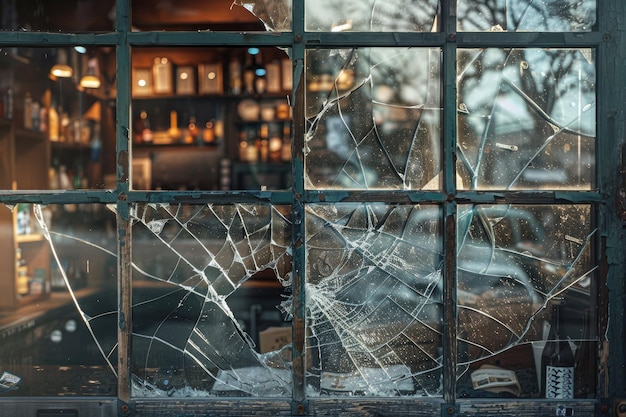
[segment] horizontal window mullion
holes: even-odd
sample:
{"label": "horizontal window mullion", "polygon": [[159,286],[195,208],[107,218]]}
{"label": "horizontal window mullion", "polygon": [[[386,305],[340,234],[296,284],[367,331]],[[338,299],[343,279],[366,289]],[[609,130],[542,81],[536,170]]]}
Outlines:
{"label": "horizontal window mullion", "polygon": [[294,37],[292,33],[288,32],[168,32],[131,32],[127,33],[127,41],[129,45],[134,46],[247,46],[251,45],[262,46],[288,46],[293,43]]}
{"label": "horizontal window mullion", "polygon": [[306,203],[317,203],[324,202],[328,203],[347,202],[380,202],[382,201],[390,203],[408,203],[431,202],[440,203],[445,201],[447,197],[445,193],[437,191],[420,191],[416,190],[410,191],[387,191],[383,190],[367,191],[326,190],[324,191],[309,191],[304,192],[302,201]]}
{"label": "horizontal window mullion", "polygon": [[119,34],[113,33],[87,33],[83,34],[67,33],[35,32],[19,31],[0,31],[0,46],[5,45],[18,45],[21,47],[31,46],[36,47],[47,47],[69,45],[116,45]]}
{"label": "horizontal window mullion", "polygon": [[544,47],[577,48],[591,47],[599,45],[603,40],[603,36],[598,32],[571,33],[551,32],[460,32],[455,35],[455,41],[458,47],[468,48],[473,47],[481,48],[486,47],[498,47],[502,48],[521,47]]}
{"label": "horizontal window mullion", "polygon": [[42,204],[83,204],[102,203],[107,204],[117,202],[117,193],[103,190],[53,190],[49,191],[45,190],[19,190],[17,191],[0,191],[0,203],[9,204],[25,203]]}
{"label": "horizontal window mullion", "polygon": [[327,46],[332,47],[356,47],[361,46],[365,47],[386,46],[441,46],[446,42],[446,37],[444,33],[436,32],[416,32],[412,33],[400,32],[344,32],[340,33],[330,32],[304,32],[303,40],[308,47],[323,47]]}
{"label": "horizontal window mullion", "polygon": [[455,196],[455,200],[460,203],[507,203],[512,204],[516,203],[555,204],[597,203],[603,201],[603,196],[599,193],[591,191],[547,191],[525,190],[517,190],[513,191],[458,191]]}
{"label": "horizontal window mullion", "polygon": [[561,204],[588,203],[597,203],[603,200],[602,194],[591,191],[546,191],[526,190],[504,191],[458,191],[452,196],[442,191],[416,190],[406,191],[389,190],[359,191],[334,190],[316,191],[309,190],[304,193],[302,201],[308,203],[316,203],[325,202],[329,203],[348,202],[378,202],[382,201],[396,203],[439,203],[452,200],[465,204],[470,203],[490,204],[499,203]]}
{"label": "horizontal window mullion", "polygon": [[157,203],[180,204],[206,204],[210,203],[219,204],[234,204],[238,203],[245,204],[261,203],[282,204],[291,204],[293,201],[293,193],[289,191],[232,190],[230,191],[131,191],[124,197],[129,203],[138,202]]}

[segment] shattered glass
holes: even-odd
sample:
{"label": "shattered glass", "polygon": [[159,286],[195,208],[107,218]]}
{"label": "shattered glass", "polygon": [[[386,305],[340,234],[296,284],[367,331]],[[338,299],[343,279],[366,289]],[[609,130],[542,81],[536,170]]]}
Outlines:
{"label": "shattered glass", "polygon": [[[6,272],[3,276],[3,307],[0,314],[0,368],[2,375],[0,382],[0,394],[23,397],[46,396],[114,396],[117,392],[117,298],[115,217],[101,204],[57,204],[45,206],[19,204],[10,208],[17,221],[16,235],[17,249],[16,258],[5,252],[6,261],[17,263],[16,289],[11,291],[11,268],[5,264]],[[17,297],[17,306],[6,309],[7,296]],[[5,234],[7,230],[3,228],[3,239],[7,245],[14,240]],[[3,206],[0,210],[4,222],[8,209]]]}
{"label": "shattered glass", "polygon": [[590,32],[596,23],[597,1],[592,0],[457,0],[457,30],[462,31],[511,31],[562,32]]}
{"label": "shattered glass", "polygon": [[335,31],[388,32],[392,31],[403,32],[429,32],[438,30],[439,6],[439,0],[389,0],[385,1],[373,0],[348,0],[344,1],[328,0],[305,0],[305,28],[309,31]]}
{"label": "shattered glass", "polygon": [[[304,268],[306,393],[310,396],[441,396],[443,392],[443,309],[445,302],[457,302],[457,392],[460,397],[503,395],[539,397],[542,373],[537,358],[547,341],[550,306],[559,303],[567,312],[562,336],[575,348],[577,365],[577,397],[593,396],[595,324],[595,214],[592,206],[584,204],[483,205],[459,204],[456,214],[456,299],[443,299],[443,272],[443,208],[434,204],[366,203],[305,204]],[[131,204],[132,242],[132,394],[136,397],[292,396],[291,206],[263,204],[145,204]],[[595,54],[589,49],[460,49],[458,50],[457,145],[457,186],[461,189],[562,189],[589,190],[595,188]],[[442,123],[440,48],[378,48],[311,49],[306,52],[305,95],[304,182],[306,189],[395,190],[441,189]],[[110,378],[117,376],[117,292],[101,282],[95,299],[82,300],[65,258],[77,255],[74,249],[62,250],[64,240],[98,252],[106,260],[103,271],[117,263],[115,228],[104,222],[99,234],[49,220],[37,205],[34,213],[51,245],[58,284],[68,292]],[[583,1],[566,13],[568,2],[488,2],[495,17],[490,19],[480,3],[459,2],[459,25],[465,30],[588,30],[595,22],[595,2]],[[406,23],[406,8],[398,2],[326,2],[335,12],[317,16],[321,3],[310,0],[306,3],[307,27],[313,30],[431,30],[437,27],[438,1],[420,2]],[[290,3],[252,0],[239,2],[262,19],[268,30],[287,30]],[[470,375],[485,365],[515,372],[509,387],[488,391],[474,385]]]}
{"label": "shattered glass", "polygon": [[305,135],[305,187],[309,189],[438,189],[441,153],[440,51],[436,48],[352,48],[354,49],[308,50],[306,54],[306,109],[307,127]]}
{"label": "shattered glass", "polygon": [[[540,355],[548,337],[544,329],[550,325],[550,312],[553,304],[559,304],[567,313],[561,324],[560,338],[568,340],[576,353],[576,397],[585,397],[593,393],[593,366],[584,363],[590,358],[585,357],[597,336],[590,318],[594,315],[593,289],[596,268],[592,261],[592,243],[597,231],[591,223],[591,208],[587,205],[539,205],[535,206],[515,205],[461,205],[458,210],[457,271],[457,310],[459,385],[459,395],[468,397],[485,396],[485,392],[471,386],[466,371],[479,369],[481,365],[493,366],[497,364],[515,372],[518,383],[517,389],[509,392],[517,396],[531,397],[538,395],[541,387],[541,359],[534,355]],[[512,351],[517,355],[517,360],[511,360]],[[514,384],[504,387],[512,390]]]}
{"label": "shattered glass", "polygon": [[[289,396],[291,391],[291,360],[289,316],[289,307],[283,307],[284,317],[278,309],[281,303],[289,304],[287,290],[291,284],[290,241],[291,228],[289,207],[262,205],[146,205],[135,205],[132,211],[133,255],[133,394],[137,396],[197,396],[224,395]],[[290,339],[269,351],[261,351],[259,341],[263,329],[271,324],[276,327],[286,327]]]}
{"label": "shattered glass", "polygon": [[442,268],[441,209],[434,206],[355,204],[308,204],[306,211],[306,281],[308,386],[310,395],[353,395],[384,396],[411,395],[441,395]]}
{"label": "shattered glass", "polygon": [[463,49],[458,51],[457,157],[458,187],[464,189],[566,189],[589,190],[595,186],[596,77],[594,54],[591,49],[489,49]]}

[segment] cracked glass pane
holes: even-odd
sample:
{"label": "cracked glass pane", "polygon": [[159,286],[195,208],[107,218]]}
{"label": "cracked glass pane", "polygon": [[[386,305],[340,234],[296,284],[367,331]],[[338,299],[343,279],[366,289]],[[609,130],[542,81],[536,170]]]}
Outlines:
{"label": "cracked glass pane", "polygon": [[[306,54],[306,107],[307,129],[305,135],[305,187],[309,189],[438,189],[440,185],[441,112],[440,91],[440,50],[436,48],[351,48],[353,49],[308,50]],[[410,72],[403,70],[410,67]]]}
{"label": "cracked glass pane", "polygon": [[[595,266],[592,261],[592,243],[596,235],[591,219],[591,207],[587,205],[490,205],[461,205],[458,210],[457,306],[459,383],[458,390],[459,397],[534,397],[545,396],[545,358],[547,347],[555,339],[566,341],[573,357],[571,365],[574,370],[571,383],[575,386],[570,398],[590,398],[595,390],[594,352],[597,336],[593,325],[595,312],[594,289]],[[560,312],[558,323],[553,312],[557,306]],[[503,377],[498,383],[486,380]],[[557,337],[549,331],[560,329]]]}
{"label": "cracked glass pane", "polygon": [[442,258],[441,209],[435,206],[392,205],[380,203],[354,204],[315,204],[306,206],[306,254],[307,384],[310,395],[424,396],[441,395]]}
{"label": "cracked glass pane", "polygon": [[287,31],[291,30],[291,14],[292,0],[234,0],[232,5],[238,5],[243,7],[259,19],[264,25],[266,30],[271,31]]}
{"label": "cracked glass pane", "polygon": [[291,391],[291,338],[289,289],[291,284],[290,235],[290,208],[286,206],[254,205],[186,205],[138,204],[132,208],[133,256],[133,395],[138,396],[289,396]]}
{"label": "cracked glass pane", "polygon": [[462,31],[525,31],[548,32],[590,32],[596,24],[596,16],[597,0],[592,0],[457,0],[457,30]]}
{"label": "cracked glass pane", "polygon": [[337,32],[341,31],[384,32],[396,31],[401,32],[429,32],[438,30],[439,6],[439,0],[393,0],[389,1],[369,0],[349,0],[345,1],[329,0],[305,0],[305,28],[309,31],[330,31]]}
{"label": "cracked glass pane", "polygon": [[[2,222],[2,241],[5,246],[4,254],[16,254],[1,261],[4,274],[1,281],[0,346],[0,394],[8,396],[114,396],[117,392],[117,298],[115,217],[102,204],[76,205],[72,204],[43,206],[26,204],[19,204],[8,209],[0,207],[0,218]],[[14,224],[14,230],[3,226]]]}
{"label": "cracked glass pane", "polygon": [[463,189],[591,189],[595,187],[596,78],[594,52],[590,49],[490,49],[464,49],[458,51],[457,170],[459,175],[457,186]]}

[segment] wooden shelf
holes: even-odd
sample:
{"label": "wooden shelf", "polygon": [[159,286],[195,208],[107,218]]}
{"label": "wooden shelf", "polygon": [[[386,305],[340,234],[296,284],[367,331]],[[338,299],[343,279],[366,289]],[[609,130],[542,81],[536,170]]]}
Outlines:
{"label": "wooden shelf", "polygon": [[25,234],[23,235],[17,235],[16,239],[17,243],[25,243],[36,242],[40,242],[45,240],[43,234]]}

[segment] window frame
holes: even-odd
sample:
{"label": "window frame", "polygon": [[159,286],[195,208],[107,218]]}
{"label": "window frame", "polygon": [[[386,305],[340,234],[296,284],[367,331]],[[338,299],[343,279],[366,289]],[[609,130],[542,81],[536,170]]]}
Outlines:
{"label": "window frame", "polygon": [[[131,0],[116,0],[115,32],[87,34],[39,32],[0,32],[0,46],[62,46],[83,45],[115,47],[117,80],[116,139],[117,182],[115,191],[89,190],[59,192],[15,191],[0,194],[1,203],[80,204],[104,203],[117,205],[118,266],[118,393],[115,399],[79,399],[86,409],[113,412],[122,415],[162,416],[162,409],[172,410],[170,415],[238,415],[240,406],[245,406],[247,415],[335,415],[357,409],[393,416],[508,415],[554,415],[554,408],[563,401],[533,400],[468,400],[456,398],[456,305],[455,280],[456,204],[461,203],[591,204],[599,227],[596,260],[600,266],[598,312],[598,334],[605,339],[598,340],[599,366],[596,399],[574,401],[577,415],[599,415],[613,408],[615,401],[625,397],[626,376],[617,370],[623,369],[625,360],[624,324],[619,320],[623,315],[624,275],[624,228],[626,198],[621,196],[625,189],[620,148],[624,137],[623,107],[626,76],[619,62],[624,62],[623,38],[626,27],[623,17],[626,6],[619,0],[598,1],[597,29],[590,32],[573,33],[511,32],[456,32],[456,0],[441,0],[441,31],[434,33],[349,33],[307,32],[304,27],[304,0],[293,0],[291,31],[274,33],[196,32],[157,32],[131,32]],[[132,307],[131,303],[132,243],[130,210],[133,203],[221,203],[225,202],[292,204],[294,219],[304,219],[304,205],[317,202],[338,203],[345,201],[400,203],[434,203],[442,206],[444,213],[444,301],[444,375],[443,398],[311,398],[306,396],[304,350],[305,338],[304,245],[294,245],[293,393],[291,399],[240,398],[232,399],[175,400],[175,408],[172,401],[131,397],[130,374]],[[253,46],[289,47],[293,65],[293,189],[282,191],[134,191],[129,186],[131,153],[131,51],[133,47],[152,46]],[[455,181],[456,115],[456,49],[474,47],[558,47],[595,49],[597,74],[596,191],[479,191],[457,190]],[[309,47],[416,46],[441,48],[443,126],[442,165],[444,174],[441,191],[317,191],[304,189],[304,136],[305,52]],[[48,398],[44,399],[0,399],[0,410],[19,404],[24,409],[37,409],[42,404],[73,405],[72,399]],[[305,241],[304,221],[293,221],[292,242]]]}

